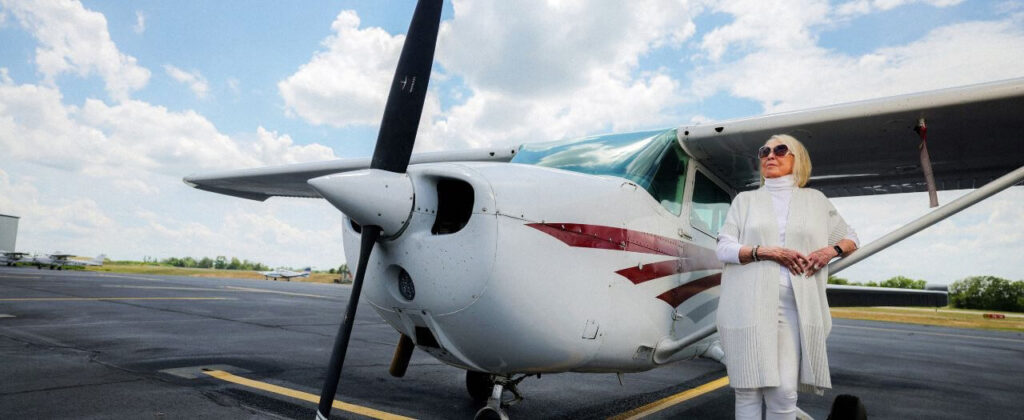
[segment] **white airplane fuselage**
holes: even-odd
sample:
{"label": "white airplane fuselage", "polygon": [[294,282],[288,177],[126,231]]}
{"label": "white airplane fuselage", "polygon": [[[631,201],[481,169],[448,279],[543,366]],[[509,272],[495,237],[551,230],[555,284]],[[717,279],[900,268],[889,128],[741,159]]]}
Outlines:
{"label": "white airplane fuselage", "polygon": [[[395,239],[378,241],[369,260],[364,289],[365,300],[396,330],[413,338],[419,347],[442,361],[465,369],[500,374],[577,371],[582,372],[635,372],[657,367],[651,354],[661,341],[686,336],[714,323],[721,266],[714,254],[711,236],[692,235],[697,242],[684,239],[692,234],[685,206],[680,217],[666,210],[646,190],[620,177],[591,175],[531,165],[500,163],[435,163],[410,166],[408,172],[416,195],[408,226]],[[343,242],[348,261],[358,261],[359,229],[346,217]],[[669,361],[695,357],[708,347],[713,335],[673,354]],[[471,212],[460,216],[438,201],[472,202]],[[399,280],[406,271],[415,291]],[[462,188],[438,188],[439,183],[461,184]],[[458,230],[459,219],[469,217]]]}

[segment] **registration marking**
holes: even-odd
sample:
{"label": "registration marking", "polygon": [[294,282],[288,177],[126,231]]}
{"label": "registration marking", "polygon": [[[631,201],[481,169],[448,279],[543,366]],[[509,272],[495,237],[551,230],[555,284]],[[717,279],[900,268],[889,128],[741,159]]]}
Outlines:
{"label": "registration marking", "polygon": [[724,387],[729,384],[729,378],[726,376],[699,386],[645,405],[610,418],[616,420],[639,419],[653,414],[697,397]]}
{"label": "registration marking", "polygon": [[[224,371],[216,370],[204,370],[203,373],[215,378],[240,385],[265,391],[305,401],[316,404],[319,402],[319,396],[309,393],[283,387],[238,376]],[[389,413],[371,408],[334,400],[331,407],[360,415],[377,419],[400,420],[411,420],[411,418]]]}
{"label": "registration marking", "polygon": [[42,302],[49,301],[112,301],[135,300],[148,300],[152,301],[157,300],[236,300],[235,298],[215,297],[100,297],[96,298],[74,297],[65,297],[63,298],[2,298],[0,301],[11,302],[23,302],[38,301]]}

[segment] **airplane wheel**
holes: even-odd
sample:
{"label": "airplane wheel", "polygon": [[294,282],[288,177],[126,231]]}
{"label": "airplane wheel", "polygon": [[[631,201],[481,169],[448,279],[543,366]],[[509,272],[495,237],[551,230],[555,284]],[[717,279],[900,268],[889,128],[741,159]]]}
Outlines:
{"label": "airplane wheel", "polygon": [[466,371],[466,389],[473,400],[479,402],[486,401],[491,395],[494,385],[491,374],[473,371]]}
{"label": "airplane wheel", "polygon": [[509,420],[509,417],[505,411],[500,408],[496,409],[490,406],[486,406],[478,411],[475,416],[473,420]]}

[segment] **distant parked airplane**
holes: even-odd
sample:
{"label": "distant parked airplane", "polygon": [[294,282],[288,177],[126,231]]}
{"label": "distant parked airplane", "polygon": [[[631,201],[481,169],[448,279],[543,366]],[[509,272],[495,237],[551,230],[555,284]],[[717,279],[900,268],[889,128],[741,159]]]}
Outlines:
{"label": "distant parked airplane", "polygon": [[102,266],[106,256],[102,254],[90,260],[81,260],[71,259],[74,255],[62,253],[58,251],[52,254],[37,255],[28,260],[40,269],[44,266],[48,266],[51,270],[54,269],[61,270],[66,266]]}
{"label": "distant parked airplane", "polygon": [[9,266],[13,266],[17,261],[21,260],[24,256],[28,255],[27,253],[8,251],[4,250],[0,250],[0,264]]}
{"label": "distant parked airplane", "polygon": [[275,282],[278,278],[282,278],[286,281],[290,281],[291,278],[306,277],[308,278],[311,272],[311,268],[308,267],[301,272],[297,272],[286,269],[276,269],[271,271],[261,272],[265,277],[268,281],[271,278],[275,279]]}

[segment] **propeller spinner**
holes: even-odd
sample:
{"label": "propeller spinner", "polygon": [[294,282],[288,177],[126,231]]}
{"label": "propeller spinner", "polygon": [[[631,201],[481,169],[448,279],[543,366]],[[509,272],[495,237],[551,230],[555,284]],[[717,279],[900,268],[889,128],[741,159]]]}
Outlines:
{"label": "propeller spinner", "polygon": [[[329,418],[349,341],[368,260],[375,243],[382,235],[393,236],[399,234],[407,221],[412,207],[412,185],[405,173],[410,159],[427,91],[441,15],[443,0],[419,0],[406,37],[388,98],[369,170],[352,176],[329,176],[309,180],[310,185],[334,205],[362,225],[360,253],[352,290],[344,319],[339,327],[322,391],[316,418],[325,420]],[[356,200],[366,200],[375,197],[365,205],[351,204]]]}

